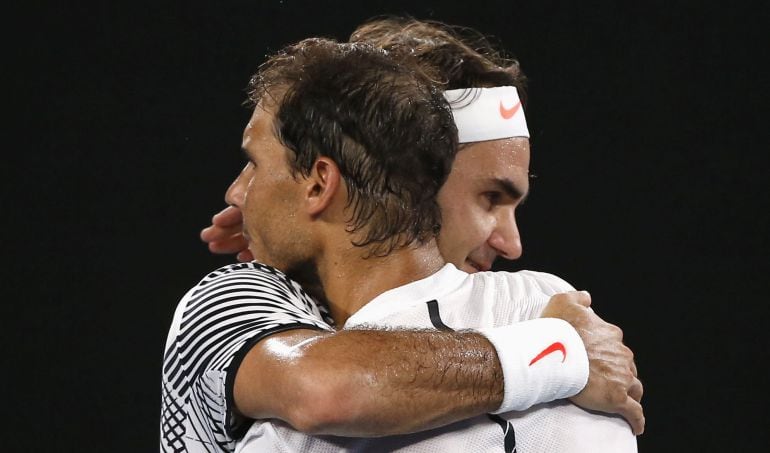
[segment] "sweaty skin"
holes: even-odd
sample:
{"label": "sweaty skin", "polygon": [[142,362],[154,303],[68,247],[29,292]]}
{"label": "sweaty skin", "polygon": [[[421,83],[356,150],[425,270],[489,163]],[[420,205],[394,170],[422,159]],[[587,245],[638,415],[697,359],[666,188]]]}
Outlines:
{"label": "sweaty skin", "polygon": [[[378,341],[370,341],[371,332],[358,332],[354,341],[340,334],[322,334],[307,329],[273,335],[253,348],[239,370],[236,382],[236,405],[244,414],[254,418],[275,416],[306,432],[348,435],[381,435],[416,431],[497,409],[502,399],[501,371],[496,359],[478,366],[469,366],[469,373],[476,377],[466,390],[449,389],[428,380],[413,389],[420,368],[408,368],[427,361],[440,368],[463,364],[467,357],[496,357],[496,352],[486,340],[478,336],[472,341],[454,342],[445,338],[434,356],[424,357],[423,341],[416,332],[403,332],[401,338],[381,332]],[[473,144],[460,151],[447,181],[438,196],[446,219],[438,243],[442,253],[448,261],[469,272],[487,269],[498,255],[513,260],[521,255],[521,241],[515,221],[515,209],[528,192],[529,145],[527,139],[508,139]],[[637,378],[631,351],[623,344],[620,329],[603,321],[587,308],[591,298],[582,293],[555,296],[543,316],[564,318],[577,329],[586,344],[591,372],[587,387],[571,400],[586,408],[621,414],[628,420],[636,434],[643,432],[644,418],[641,406],[642,385]],[[202,231],[201,236],[214,253],[238,253],[241,260],[254,259],[243,233],[242,215],[238,207],[230,206],[214,217],[212,226]],[[377,356],[385,343],[390,351],[409,351],[396,374],[387,360],[365,360]],[[316,407],[307,406],[301,398],[308,390],[320,395]],[[228,193],[228,203],[238,206],[244,201],[236,199],[241,186],[235,183]],[[424,411],[420,417],[402,420],[403,409],[412,406]],[[335,361],[334,369],[323,371],[344,349],[350,361]],[[309,382],[301,376],[319,376],[326,372],[330,377]],[[275,351],[293,350],[290,360]],[[380,393],[369,392],[374,378]],[[241,176],[247,176],[254,170],[249,163]],[[447,392],[457,392],[457,398],[445,399]],[[255,142],[245,136],[244,148]],[[379,395],[375,398],[355,398],[362,395]],[[366,391],[350,391],[363,385]]]}

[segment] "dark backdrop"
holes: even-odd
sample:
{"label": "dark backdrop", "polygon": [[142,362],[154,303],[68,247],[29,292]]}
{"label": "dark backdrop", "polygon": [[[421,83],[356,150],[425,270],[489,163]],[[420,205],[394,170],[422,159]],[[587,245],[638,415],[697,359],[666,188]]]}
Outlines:
{"label": "dark backdrop", "polygon": [[156,451],[161,359],[166,332],[176,302],[201,276],[232,258],[211,256],[196,235],[223,205],[223,192],[240,167],[239,141],[248,113],[241,105],[246,83],[266,52],[305,37],[320,35],[342,39],[361,21],[381,13],[409,14],[474,27],[486,33],[517,57],[531,80],[529,116],[535,175],[531,197],[520,212],[525,258],[504,268],[549,270],[592,292],[595,310],[624,329],[627,343],[635,350],[645,392],[647,431],[639,440],[640,451],[768,451],[766,386],[768,291],[766,268],[768,210],[765,126],[759,111],[767,97],[767,83],[757,71],[766,55],[766,12],[759,7],[712,6],[707,2],[645,2],[471,1],[464,5],[445,2],[313,2],[269,0],[199,4],[135,2],[91,4],[27,3],[25,14],[7,16],[6,94],[13,104],[6,125],[3,203],[5,238],[11,253],[4,265],[4,375],[9,451],[108,451]]}

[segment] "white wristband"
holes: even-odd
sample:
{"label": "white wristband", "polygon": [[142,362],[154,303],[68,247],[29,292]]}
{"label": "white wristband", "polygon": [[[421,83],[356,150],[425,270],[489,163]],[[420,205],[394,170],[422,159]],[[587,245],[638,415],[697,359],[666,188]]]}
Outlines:
{"label": "white wristband", "polygon": [[495,413],[525,410],[535,404],[571,397],[583,389],[587,382],[589,371],[588,357],[583,343],[576,330],[566,321],[555,318],[539,318],[497,328],[481,329],[480,331],[495,347],[503,370],[504,388],[503,403]]}

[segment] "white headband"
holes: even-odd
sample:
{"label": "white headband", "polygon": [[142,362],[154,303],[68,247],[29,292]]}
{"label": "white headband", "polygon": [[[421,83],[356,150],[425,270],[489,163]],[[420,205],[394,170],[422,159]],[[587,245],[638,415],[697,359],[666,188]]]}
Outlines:
{"label": "white headband", "polygon": [[466,143],[514,137],[529,137],[525,116],[516,88],[511,86],[504,86],[491,88],[471,88],[448,90],[444,92],[445,99],[449,102],[457,129],[460,143]]}

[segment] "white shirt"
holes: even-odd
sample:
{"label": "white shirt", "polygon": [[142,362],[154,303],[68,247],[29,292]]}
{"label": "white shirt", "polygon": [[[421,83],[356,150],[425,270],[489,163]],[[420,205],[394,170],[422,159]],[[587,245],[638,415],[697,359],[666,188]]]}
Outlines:
{"label": "white shirt", "polygon": [[[506,413],[499,416],[484,415],[436,429],[414,434],[367,439],[330,436],[308,436],[279,421],[255,421],[246,434],[236,445],[236,452],[397,452],[430,453],[461,452],[576,453],[631,453],[637,451],[636,439],[627,423],[620,417],[587,412],[565,400],[537,405],[526,411]],[[494,272],[467,274],[449,264],[432,276],[385,292],[360,309],[345,324],[346,329],[369,326],[390,327],[476,329],[502,326],[537,317],[553,294],[574,290],[570,285],[553,275],[528,271],[514,273]]]}

